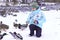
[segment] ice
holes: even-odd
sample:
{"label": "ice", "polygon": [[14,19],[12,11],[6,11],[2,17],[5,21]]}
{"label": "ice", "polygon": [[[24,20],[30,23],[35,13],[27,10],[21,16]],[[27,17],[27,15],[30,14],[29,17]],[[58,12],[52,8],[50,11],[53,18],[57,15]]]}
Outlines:
{"label": "ice", "polygon": [[[6,33],[9,35],[3,36],[5,37],[1,40],[17,40],[13,38],[14,37],[10,35],[9,32],[16,32],[21,34],[23,38],[23,40],[60,40],[60,10],[56,11],[57,10],[53,10],[49,11],[41,11],[45,14],[46,18],[46,24],[45,22],[42,28],[42,36],[39,38],[38,38],[35,36],[29,37],[29,28],[28,26],[25,30],[15,29],[13,26],[13,21],[14,23],[16,18],[18,20],[17,23],[25,24],[27,18],[30,12],[24,12],[14,13],[15,14],[19,15],[17,17],[10,15],[6,17],[1,17],[0,15],[0,21],[3,21],[3,23],[9,25],[9,28]],[[4,33],[4,31],[1,32]]]}

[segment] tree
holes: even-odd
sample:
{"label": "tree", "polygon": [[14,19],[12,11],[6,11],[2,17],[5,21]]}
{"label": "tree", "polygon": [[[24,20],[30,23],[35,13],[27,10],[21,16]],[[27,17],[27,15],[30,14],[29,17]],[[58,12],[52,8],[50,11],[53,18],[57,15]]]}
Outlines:
{"label": "tree", "polygon": [[18,0],[12,0],[13,4],[14,5],[18,4]]}
{"label": "tree", "polygon": [[9,0],[6,0],[6,6],[9,6]]}

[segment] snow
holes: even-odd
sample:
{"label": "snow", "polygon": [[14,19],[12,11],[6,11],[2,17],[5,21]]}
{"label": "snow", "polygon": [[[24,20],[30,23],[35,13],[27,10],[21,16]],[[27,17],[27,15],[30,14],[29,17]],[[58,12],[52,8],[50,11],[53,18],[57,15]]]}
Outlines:
{"label": "snow", "polygon": [[[18,21],[17,23],[25,24],[27,18],[30,12],[26,11],[28,12],[21,12],[21,11],[18,13],[13,13],[19,15],[17,17],[10,15],[6,17],[1,17],[0,15],[0,21],[3,21],[3,23],[9,25],[9,29],[5,32],[9,35],[4,36],[2,40],[17,40],[15,39],[14,39],[12,35],[9,34],[9,32],[16,32],[21,34],[23,38],[23,40],[60,40],[60,10],[56,11],[57,10],[53,10],[49,11],[41,11],[45,14],[46,18],[46,24],[45,22],[42,28],[42,36],[39,38],[38,39],[35,35],[31,37],[29,35],[29,27],[28,27],[24,30],[19,29],[15,29],[13,26],[13,21],[14,23],[16,18]],[[4,31],[1,32],[4,33]]]}

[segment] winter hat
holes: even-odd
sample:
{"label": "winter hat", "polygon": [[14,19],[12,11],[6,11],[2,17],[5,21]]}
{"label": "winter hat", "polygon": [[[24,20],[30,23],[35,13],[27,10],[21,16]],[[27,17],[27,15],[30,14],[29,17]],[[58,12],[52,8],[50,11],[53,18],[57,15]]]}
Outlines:
{"label": "winter hat", "polygon": [[38,8],[39,6],[37,2],[32,2],[31,6],[32,4],[32,8]]}

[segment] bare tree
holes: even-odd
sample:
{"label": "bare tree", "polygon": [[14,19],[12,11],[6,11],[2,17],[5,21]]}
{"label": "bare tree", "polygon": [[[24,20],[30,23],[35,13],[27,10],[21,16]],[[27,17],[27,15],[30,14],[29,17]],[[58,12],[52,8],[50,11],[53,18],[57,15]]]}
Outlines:
{"label": "bare tree", "polygon": [[9,6],[9,0],[6,0],[6,6]]}
{"label": "bare tree", "polygon": [[14,5],[18,4],[18,0],[12,0],[13,4]]}

